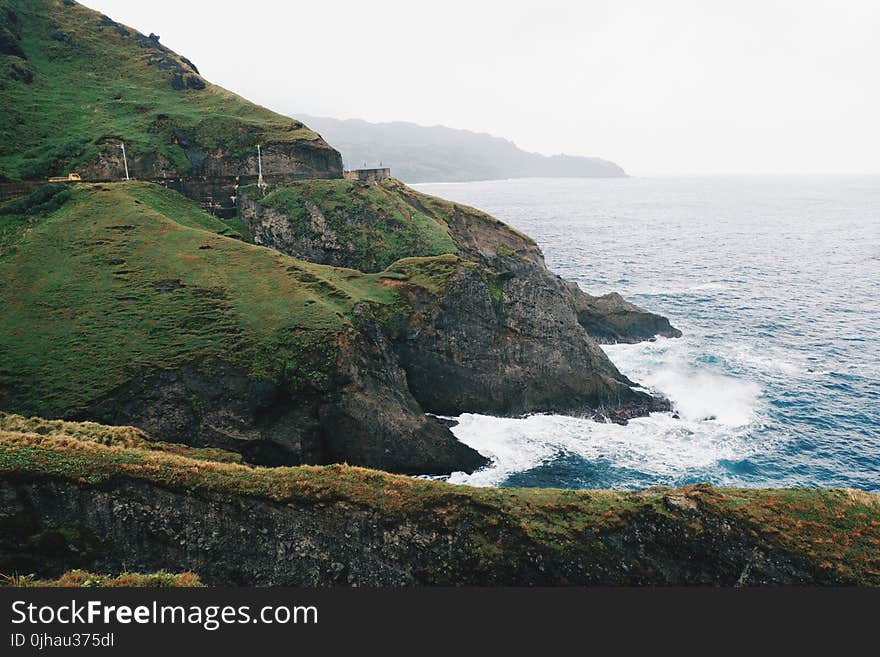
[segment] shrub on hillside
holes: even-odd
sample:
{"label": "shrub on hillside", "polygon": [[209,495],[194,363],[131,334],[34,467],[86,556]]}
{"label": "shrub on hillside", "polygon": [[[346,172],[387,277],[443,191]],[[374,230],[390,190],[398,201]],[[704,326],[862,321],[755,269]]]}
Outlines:
{"label": "shrub on hillside", "polygon": [[4,215],[15,214],[47,214],[53,212],[62,206],[71,196],[71,191],[65,183],[49,183],[33,190],[28,195],[14,200],[0,206],[0,214]]}

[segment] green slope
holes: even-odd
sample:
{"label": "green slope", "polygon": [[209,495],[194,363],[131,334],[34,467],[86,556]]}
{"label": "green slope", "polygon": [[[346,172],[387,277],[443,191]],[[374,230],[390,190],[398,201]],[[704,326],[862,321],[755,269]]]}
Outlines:
{"label": "green slope", "polygon": [[95,159],[103,141],[124,139],[130,154],[158,153],[184,173],[192,166],[179,142],[182,135],[205,152],[222,146],[229,155],[251,150],[258,141],[322,143],[319,136],[300,123],[267,110],[204,80],[191,63],[153,40],[98,13],[69,0],[0,0],[0,180],[37,179],[66,172]]}
{"label": "green slope", "polygon": [[[338,335],[353,330],[352,313],[358,303],[374,307],[378,314],[393,312],[399,301],[396,289],[381,281],[406,276],[394,271],[371,275],[299,261],[279,253],[223,235],[233,231],[177,193],[146,183],[84,184],[58,192],[70,198],[48,213],[28,213],[27,202],[18,201],[0,208],[0,324],[0,403],[23,412],[49,415],[72,410],[103,395],[143,370],[172,369],[184,363],[210,363],[220,359],[243,369],[256,378],[291,381],[324,378],[334,367]],[[31,196],[41,203],[45,194],[39,190]]]}
{"label": "green slope", "polygon": [[[392,180],[377,186],[344,179],[317,180],[295,181],[262,196],[254,185],[244,188],[239,192],[259,205],[286,215],[296,239],[304,244],[325,239],[329,234],[338,245],[335,249],[337,262],[327,263],[352,267],[365,272],[380,271],[401,258],[456,254],[457,248],[449,227],[440,214],[429,215],[408,203]],[[319,213],[319,222],[312,219],[315,212]]]}

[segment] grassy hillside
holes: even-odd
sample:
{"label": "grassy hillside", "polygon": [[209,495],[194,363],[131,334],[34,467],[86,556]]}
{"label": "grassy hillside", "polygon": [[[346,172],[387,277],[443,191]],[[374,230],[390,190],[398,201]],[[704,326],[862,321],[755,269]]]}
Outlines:
{"label": "grassy hillside", "polygon": [[353,268],[366,272],[378,272],[400,258],[457,255],[466,260],[494,268],[494,256],[513,256],[542,263],[542,257],[534,240],[491,216],[474,208],[417,192],[393,177],[376,184],[340,179],[294,181],[279,187],[270,187],[268,193],[252,185],[240,188],[240,230],[260,243],[305,260]]}
{"label": "grassy hillside", "polygon": [[[386,272],[372,275],[299,261],[272,250],[241,242],[229,226],[201,211],[196,203],[147,182],[62,186],[54,196],[38,189],[30,197],[0,207],[0,297],[7,301],[0,308],[0,399],[5,407],[29,414],[55,415],[61,410],[71,411],[103,395],[142,370],[172,369],[185,363],[229,362],[258,379],[319,380],[335,367],[339,336],[353,330],[353,309],[359,304],[375,308],[377,316],[395,312],[399,289],[387,284],[388,279],[408,279],[406,260]],[[434,285],[426,268],[411,284]]]}
{"label": "grassy hillside", "polygon": [[367,272],[380,271],[401,258],[455,254],[457,249],[449,228],[440,214],[430,215],[408,203],[393,184],[370,185],[355,180],[308,180],[295,182],[275,190],[265,196],[260,195],[254,185],[240,191],[260,206],[283,213],[288,218],[291,229],[299,243],[330,242],[339,260],[330,264],[343,264]]}
{"label": "grassy hillside", "polygon": [[182,144],[191,143],[206,152],[222,145],[230,155],[250,149],[259,141],[316,142],[321,138],[300,123],[267,110],[204,80],[191,62],[169,50],[153,39],[69,0],[0,0],[0,117],[0,180],[36,179],[62,173],[95,159],[103,142],[124,140],[130,155],[158,152],[185,174],[190,166]]}
{"label": "grassy hillside", "polygon": [[48,420],[37,417],[25,417],[20,415],[0,412],[0,432],[11,434],[31,434],[54,437],[67,437],[86,442],[92,442],[103,445],[177,454],[191,459],[224,462],[241,462],[241,454],[214,448],[198,448],[155,440],[138,428],[127,426],[109,426],[91,422],[70,422],[58,420]]}
{"label": "grassy hillside", "polygon": [[849,490],[784,490],[717,489],[705,486],[639,491],[568,491],[544,489],[478,489],[404,477],[349,466],[261,468],[197,460],[179,455],[88,439],[89,432],[101,431],[98,424],[79,429],[68,423],[63,431],[46,435],[20,428],[0,428],[0,475],[15,477],[44,477],[96,485],[122,478],[144,481],[162,488],[257,498],[284,505],[328,508],[334,505],[370,510],[388,524],[403,520],[440,527],[469,527],[471,547],[488,568],[502,568],[505,561],[519,558],[514,544],[496,543],[492,536],[522,536],[522,540],[560,552],[592,549],[592,538],[649,516],[656,523],[680,524],[681,540],[696,540],[711,527],[744,524],[764,548],[799,556],[817,573],[827,573],[830,580],[880,586],[880,499],[873,495]]}

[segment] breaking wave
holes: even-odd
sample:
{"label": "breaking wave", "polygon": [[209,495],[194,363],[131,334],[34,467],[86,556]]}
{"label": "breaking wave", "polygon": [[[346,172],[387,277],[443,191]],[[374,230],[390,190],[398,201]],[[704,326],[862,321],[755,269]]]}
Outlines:
{"label": "breaking wave", "polygon": [[515,420],[465,414],[453,430],[460,439],[493,459],[490,466],[472,475],[453,474],[452,481],[477,485],[637,488],[657,484],[672,485],[704,481],[725,485],[851,487],[880,493],[880,311],[876,291],[880,214],[880,177],[719,177],[701,178],[556,179],[453,184],[434,190],[446,198],[482,208],[537,239],[551,269],[595,295],[615,290],[634,303],[665,316],[684,333],[685,338],[605,347],[613,363],[636,383],[671,399],[676,413],[659,413],[619,426],[570,417],[539,415]]}
{"label": "breaking wave", "polygon": [[[673,404],[673,411],[634,419],[624,426],[582,418],[545,414],[532,415],[524,418],[502,418],[473,414],[461,415],[453,431],[459,439],[491,459],[491,465],[471,475],[455,472],[450,478],[450,482],[481,486],[503,485],[517,475],[553,466],[559,459],[585,474],[579,483],[585,486],[622,488],[700,480],[720,461],[740,461],[767,446],[751,438],[751,429],[759,420],[761,388],[755,383],[698,369],[688,365],[685,356],[685,340],[659,339],[651,343],[606,346],[606,351],[621,371],[651,390],[667,397]],[[529,483],[519,476],[515,483],[522,485]],[[540,472],[533,472],[543,482]]]}

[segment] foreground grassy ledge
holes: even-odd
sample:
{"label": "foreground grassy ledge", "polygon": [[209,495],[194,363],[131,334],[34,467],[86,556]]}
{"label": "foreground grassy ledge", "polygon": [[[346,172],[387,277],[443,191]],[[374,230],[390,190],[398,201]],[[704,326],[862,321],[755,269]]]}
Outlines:
{"label": "foreground grassy ledge", "polygon": [[[346,466],[257,468],[213,460],[217,453],[183,453],[145,446],[142,433],[125,439],[127,429],[88,424],[49,422],[6,415],[0,417],[0,489],[5,509],[0,515],[0,572],[35,572],[40,577],[55,577],[75,566],[119,573],[123,563],[138,570],[193,570],[209,584],[681,584],[750,585],[768,583],[804,583],[880,585],[880,497],[852,490],[773,490],[717,489],[707,486],[622,492],[533,489],[475,489]],[[25,554],[40,555],[32,570],[20,562]]]}

